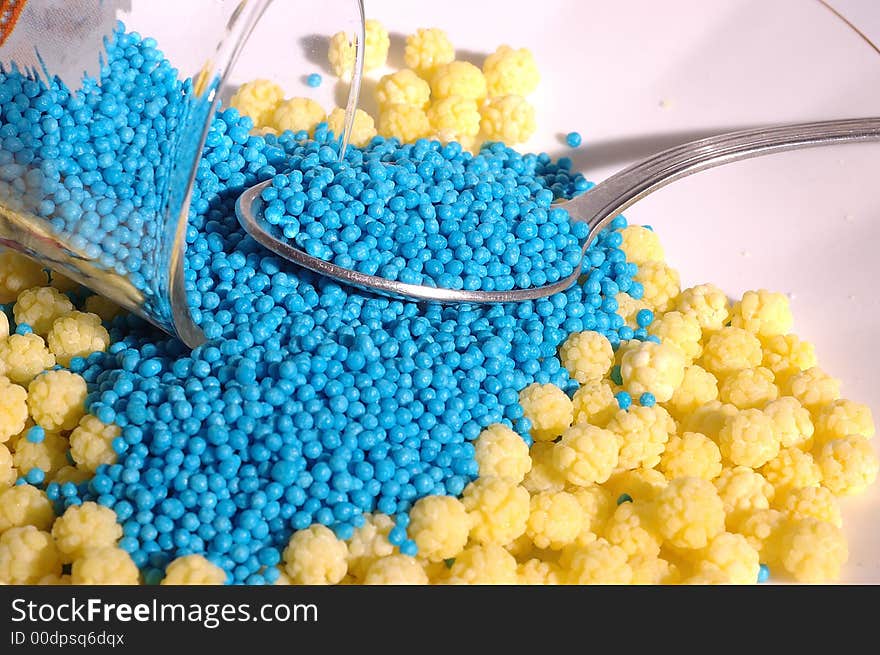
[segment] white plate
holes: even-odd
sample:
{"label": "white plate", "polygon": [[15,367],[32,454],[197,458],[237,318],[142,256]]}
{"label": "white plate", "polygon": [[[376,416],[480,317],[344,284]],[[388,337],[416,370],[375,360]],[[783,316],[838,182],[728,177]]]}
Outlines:
{"label": "white plate", "polygon": [[[597,181],[642,156],[705,133],[774,122],[880,115],[880,56],[820,3],[803,0],[688,0],[604,2],[569,0],[518,2],[447,0],[437,3],[367,0],[367,13],[400,35],[431,25],[445,28],[458,49],[470,52],[479,60],[501,43],[532,48],[539,63],[543,80],[533,99],[538,109],[538,134],[523,148],[570,156],[587,177]],[[869,404],[880,415],[880,380],[877,335],[880,330],[880,300],[875,281],[880,271],[876,250],[880,244],[880,202],[877,173],[880,168],[880,144],[859,144],[783,154],[722,167],[678,182],[648,198],[626,212],[632,222],[654,225],[666,248],[668,262],[679,269],[685,286],[711,280],[733,296],[761,287],[790,293],[796,332],[815,343],[821,367],[843,380],[843,395]],[[844,582],[880,583],[880,482],[865,495],[844,501],[845,528],[851,556],[843,575]],[[574,151],[564,146],[559,135],[574,130],[581,132],[585,145]],[[880,5],[863,1],[860,13],[879,18]]]}

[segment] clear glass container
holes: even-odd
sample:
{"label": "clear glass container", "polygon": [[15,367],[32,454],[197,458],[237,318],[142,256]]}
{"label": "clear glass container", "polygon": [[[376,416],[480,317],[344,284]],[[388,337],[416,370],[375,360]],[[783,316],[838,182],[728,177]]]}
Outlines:
{"label": "clear glass container", "polygon": [[[280,84],[286,96],[316,97],[328,110],[332,84],[316,90],[305,82],[312,71],[288,64],[291,49],[306,50],[309,63],[325,56],[328,35],[341,30],[363,44],[363,8],[360,0],[324,2],[319,13],[311,3],[267,0],[17,0],[13,12],[0,19],[0,225],[0,242],[79,282],[194,346],[205,339],[189,314],[183,280],[184,237],[191,189],[201,150],[219,99],[228,100],[236,86],[225,82],[240,59],[239,83],[258,77]],[[352,79],[334,98],[347,109],[346,132],[357,101],[361,53],[353,60]],[[244,51],[249,38],[265,41],[250,61]],[[267,58],[266,39],[275,45]]]}

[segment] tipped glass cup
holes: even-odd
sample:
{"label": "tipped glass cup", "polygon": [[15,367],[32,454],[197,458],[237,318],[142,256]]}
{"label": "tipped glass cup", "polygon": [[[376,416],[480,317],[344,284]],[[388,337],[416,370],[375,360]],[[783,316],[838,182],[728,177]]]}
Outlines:
{"label": "tipped glass cup", "polygon": [[[184,284],[184,251],[188,209],[199,160],[218,100],[228,101],[235,89],[227,81],[234,65],[242,69],[239,79],[268,78],[282,86],[286,97],[307,96],[318,100],[329,113],[334,101],[332,83],[315,90],[306,84],[308,74],[324,71],[327,38],[342,30],[357,44],[365,42],[362,0],[333,0],[316,11],[314,4],[300,1],[301,13],[292,8],[290,0],[191,0],[25,0],[16,24],[0,24],[0,245],[19,252],[116,302],[194,348],[205,340],[190,314]],[[161,126],[162,140],[147,163],[132,160],[123,147],[107,147],[109,137],[131,127],[111,106],[100,106],[72,127],[59,106],[35,115],[32,93],[65,98],[69,108],[71,98],[82,98],[116,83],[102,39],[138,41],[133,32],[168,60],[168,94],[154,108],[137,101],[142,79],[117,89],[114,97],[134,111],[149,113],[152,127]],[[345,129],[338,146],[344,149],[357,101],[363,54],[358,47],[349,84],[336,91],[347,111]],[[61,152],[68,131],[76,128],[93,130],[89,144],[99,143],[96,151]],[[255,54],[266,53],[265,40],[274,42],[275,60],[248,59],[248,39],[262,41]],[[294,50],[306,48],[312,71],[284,65]],[[19,137],[29,121],[35,125],[31,135],[48,148],[31,147]],[[123,198],[116,190],[121,176],[128,174],[135,193]],[[123,21],[127,37],[121,37],[115,20]]]}

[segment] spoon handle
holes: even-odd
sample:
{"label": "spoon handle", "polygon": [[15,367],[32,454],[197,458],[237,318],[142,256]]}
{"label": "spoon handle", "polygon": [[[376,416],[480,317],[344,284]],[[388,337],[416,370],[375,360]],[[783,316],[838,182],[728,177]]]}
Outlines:
{"label": "spoon handle", "polygon": [[611,176],[587,192],[564,204],[573,220],[586,221],[590,226],[590,239],[617,215],[645,196],[679,179],[710,168],[759,156],[804,148],[880,139],[880,117],[869,117],[784,125],[727,133],[690,142],[662,151]]}

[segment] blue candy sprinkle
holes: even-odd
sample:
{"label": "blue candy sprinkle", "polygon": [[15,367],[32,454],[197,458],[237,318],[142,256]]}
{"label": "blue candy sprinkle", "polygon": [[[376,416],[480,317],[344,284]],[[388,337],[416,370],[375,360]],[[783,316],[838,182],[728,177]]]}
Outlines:
{"label": "blue candy sprinkle", "polygon": [[582,137],[580,133],[576,132],[569,132],[566,136],[566,141],[567,145],[573,148],[576,148],[580,146],[582,142]]}
{"label": "blue candy sprinkle", "polygon": [[649,392],[646,392],[640,395],[639,402],[641,406],[648,407],[653,407],[656,403],[655,395]]}
{"label": "blue candy sprinkle", "polygon": [[27,430],[26,437],[27,441],[35,444],[43,442],[45,435],[45,429],[38,425],[35,425]]}
{"label": "blue candy sprinkle", "polygon": [[322,76],[317,73],[313,73],[308,75],[306,79],[306,83],[310,88],[316,88],[320,86],[322,82]]}
{"label": "blue candy sprinkle", "polygon": [[770,568],[764,563],[760,564],[757,580],[758,583],[763,583],[768,581],[770,577]]}
{"label": "blue candy sprinkle", "polygon": [[615,397],[620,408],[621,409],[626,410],[630,408],[632,404],[632,397],[628,392],[624,391],[620,391],[615,394]]}
{"label": "blue candy sprinkle", "polygon": [[45,472],[41,469],[36,467],[29,470],[25,478],[27,482],[32,485],[39,485],[43,483],[45,479]]}

